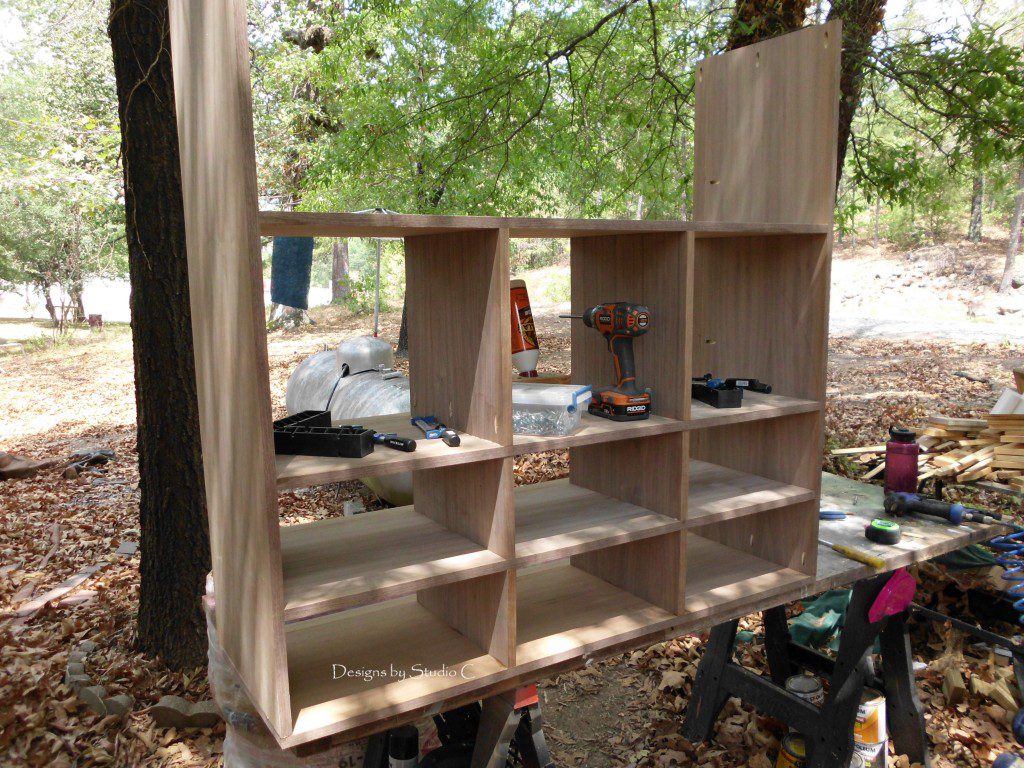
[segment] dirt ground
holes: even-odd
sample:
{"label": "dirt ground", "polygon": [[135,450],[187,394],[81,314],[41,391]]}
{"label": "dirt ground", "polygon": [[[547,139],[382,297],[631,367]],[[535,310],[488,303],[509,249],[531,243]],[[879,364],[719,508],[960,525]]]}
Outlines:
{"label": "dirt ground", "polygon": [[[119,458],[104,471],[69,482],[53,472],[0,485],[0,653],[0,766],[219,766],[224,728],[188,733],[155,729],[146,709],[167,693],[197,700],[209,694],[204,669],[181,676],[133,652],[134,608],[138,592],[138,555],[115,555],[121,543],[138,541],[137,476],[133,455],[135,413],[130,334],[116,328],[52,348],[0,356],[0,450],[40,457],[63,457],[88,445],[113,448]],[[541,689],[549,740],[558,766],[699,766],[770,768],[779,725],[731,701],[714,745],[691,745],[677,734],[702,639],[682,638],[543,682]],[[886,338],[834,334],[829,346],[827,438],[831,446],[879,443],[891,423],[914,423],[931,411],[959,415],[983,415],[1024,354],[1014,341],[922,339],[889,331]],[[988,765],[997,752],[1011,748],[1007,710],[974,693],[956,707],[946,706],[935,664],[956,643],[923,628],[915,634],[915,653],[932,665],[920,678],[939,767]],[[286,376],[306,356],[368,330],[373,322],[334,307],[313,310],[317,325],[270,335],[271,386],[276,415],[282,413]],[[86,638],[100,644],[87,670],[113,694],[130,693],[137,702],[127,719],[92,716],[62,682],[69,651]],[[941,268],[942,259],[927,255],[913,262],[894,254],[846,255],[839,251],[833,288],[833,318],[854,317],[847,304],[869,314],[918,301],[901,291],[864,299],[847,298],[847,271],[868,276],[867,261],[917,263],[928,276]],[[282,520],[286,523],[337,514],[343,500],[360,497],[371,509],[377,502],[361,483],[348,483],[327,489],[281,494]],[[567,323],[556,318],[560,307],[536,305],[545,369],[568,369]],[[12,617],[10,613],[89,565],[104,566],[65,601],[49,604],[31,617]],[[943,606],[963,612],[963,579],[933,568],[919,574],[923,592]],[[987,282],[980,279],[965,290],[984,299],[977,307],[989,330],[1020,329],[1022,314],[999,312]],[[515,466],[518,482],[534,482],[565,474],[564,453],[525,457]],[[994,671],[988,651],[968,649],[962,668],[968,677],[990,678]],[[763,651],[755,641],[741,648],[741,655],[754,669],[763,665]],[[383,317],[381,336],[397,339],[399,314]],[[1016,509],[1016,502],[986,497],[964,488],[963,497]],[[969,326],[977,323],[965,312],[954,317],[948,306],[934,315]],[[957,286],[968,277],[955,270]]]}

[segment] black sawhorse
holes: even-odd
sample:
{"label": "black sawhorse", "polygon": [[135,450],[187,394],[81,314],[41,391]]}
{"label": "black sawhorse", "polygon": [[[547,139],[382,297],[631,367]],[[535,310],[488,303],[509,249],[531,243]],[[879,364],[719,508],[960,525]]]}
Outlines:
{"label": "black sawhorse", "polygon": [[[885,692],[889,735],[900,754],[906,754],[910,760],[930,768],[927,738],[922,708],[916,692],[907,622],[908,610],[870,623],[867,613],[892,574],[885,574],[855,583],[836,660],[791,640],[783,605],[764,611],[765,647],[771,676],[760,676],[735,663],[733,656],[738,619],[715,626],[699,665],[682,733],[693,742],[710,740],[716,720],[728,698],[736,697],[755,706],[761,712],[779,720],[805,736],[808,753],[806,768],[832,768],[849,765],[853,749],[853,730],[863,689],[866,684]],[[784,681],[802,668],[828,678],[831,684],[824,705],[819,707],[785,690]],[[882,679],[876,676],[870,655],[876,639],[881,639]]]}

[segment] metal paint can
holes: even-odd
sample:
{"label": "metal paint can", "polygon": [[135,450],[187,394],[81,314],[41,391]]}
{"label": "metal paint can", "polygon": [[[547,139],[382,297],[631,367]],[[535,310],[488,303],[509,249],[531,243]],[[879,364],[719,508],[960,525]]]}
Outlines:
{"label": "metal paint can", "polygon": [[806,747],[804,737],[796,733],[789,733],[783,738],[780,750],[776,761],[775,768],[805,768],[806,762]]}
{"label": "metal paint can", "polygon": [[819,707],[824,704],[825,698],[822,682],[815,676],[803,674],[797,674],[789,677],[785,683],[785,689],[789,692]]}
{"label": "metal paint can", "polygon": [[[874,744],[855,742],[854,747],[854,753],[855,757],[859,756],[861,760],[861,765],[865,768],[886,768],[887,759],[887,751],[888,741],[887,740]],[[855,762],[851,762],[852,767]]]}
{"label": "metal paint can", "polygon": [[865,764],[864,759],[858,752],[854,751],[849,764],[849,768],[866,768]]}
{"label": "metal paint can", "polygon": [[885,698],[878,690],[865,687],[862,694],[854,728],[854,739],[857,744],[870,745],[876,745],[886,741],[888,737],[887,732]]}

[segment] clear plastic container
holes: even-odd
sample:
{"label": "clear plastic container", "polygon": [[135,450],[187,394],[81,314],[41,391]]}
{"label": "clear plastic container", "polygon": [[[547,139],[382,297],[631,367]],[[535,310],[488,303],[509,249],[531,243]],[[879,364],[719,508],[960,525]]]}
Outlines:
{"label": "clear plastic container", "polygon": [[581,418],[591,398],[591,385],[553,385],[513,383],[512,388],[513,414],[513,433],[546,436],[564,436],[572,434],[580,427]]}

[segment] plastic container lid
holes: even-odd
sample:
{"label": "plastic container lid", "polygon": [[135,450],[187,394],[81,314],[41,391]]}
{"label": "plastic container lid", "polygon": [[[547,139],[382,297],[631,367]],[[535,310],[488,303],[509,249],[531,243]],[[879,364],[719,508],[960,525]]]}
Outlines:
{"label": "plastic container lid", "polygon": [[512,396],[513,406],[520,405],[526,405],[552,407],[564,407],[571,413],[590,401],[591,391],[591,385],[552,385],[513,383],[512,388]]}
{"label": "plastic container lid", "polygon": [[889,430],[890,437],[893,441],[903,443],[913,443],[916,439],[916,433],[912,430],[897,426],[891,426]]}

